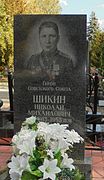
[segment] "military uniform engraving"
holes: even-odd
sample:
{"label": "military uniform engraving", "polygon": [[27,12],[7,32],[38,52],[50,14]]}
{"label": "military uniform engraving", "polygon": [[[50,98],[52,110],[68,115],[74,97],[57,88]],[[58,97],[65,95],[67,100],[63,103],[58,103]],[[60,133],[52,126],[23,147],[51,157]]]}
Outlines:
{"label": "military uniform engraving", "polygon": [[[60,75],[60,74],[64,74],[64,75],[72,70],[72,60],[67,56],[69,55],[64,54],[64,53],[57,49],[57,45],[59,41],[60,38],[59,31],[57,24],[53,22],[47,21],[43,23],[42,23],[39,28],[39,39],[42,50],[42,52],[38,54],[32,55],[25,66],[25,68],[29,70],[31,74],[35,75],[36,76],[40,76],[42,75],[43,77],[48,76],[49,78],[49,80],[56,79],[54,78]],[[64,63],[64,67],[63,65]]]}
{"label": "military uniform engraving", "polygon": [[[43,77],[44,76],[49,76],[50,79],[54,79],[56,77],[54,76],[58,76],[63,73],[64,73],[65,76],[65,71],[66,73],[68,68],[68,71],[72,70],[72,62],[69,58],[65,57],[65,55],[61,52],[57,50],[54,53],[47,55],[43,52],[40,54],[32,55],[27,64],[27,69],[30,70],[31,74],[35,75],[36,76],[40,76],[41,73]],[[67,66],[63,66],[64,63]]]}

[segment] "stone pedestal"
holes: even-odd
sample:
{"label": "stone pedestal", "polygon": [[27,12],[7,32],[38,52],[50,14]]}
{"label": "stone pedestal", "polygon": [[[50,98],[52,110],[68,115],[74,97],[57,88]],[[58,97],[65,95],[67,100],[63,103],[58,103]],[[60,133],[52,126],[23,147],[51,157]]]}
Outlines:
{"label": "stone pedestal", "polygon": [[7,167],[5,168],[1,171],[0,172],[0,180],[9,180],[11,178],[7,178],[8,176],[8,168]]}
{"label": "stone pedestal", "polygon": [[75,163],[75,167],[76,165],[83,174],[84,172],[85,178],[87,180],[91,180],[91,168],[92,162],[90,157],[86,157],[84,160],[84,162],[82,161],[76,161]]}

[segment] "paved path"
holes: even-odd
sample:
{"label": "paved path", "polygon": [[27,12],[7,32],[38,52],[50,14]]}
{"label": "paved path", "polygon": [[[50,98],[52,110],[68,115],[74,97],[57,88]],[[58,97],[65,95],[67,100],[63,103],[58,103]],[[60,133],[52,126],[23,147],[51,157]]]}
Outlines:
{"label": "paved path", "polygon": [[87,157],[91,157],[92,161],[92,180],[104,180],[104,151],[90,150],[86,150],[85,153],[86,158]]}

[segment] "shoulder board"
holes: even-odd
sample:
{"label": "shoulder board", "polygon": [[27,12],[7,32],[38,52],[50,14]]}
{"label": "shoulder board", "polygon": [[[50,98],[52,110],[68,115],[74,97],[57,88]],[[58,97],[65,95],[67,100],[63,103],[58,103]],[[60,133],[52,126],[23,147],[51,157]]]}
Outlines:
{"label": "shoulder board", "polygon": [[61,51],[59,51],[59,55],[60,55],[66,58],[70,59],[70,56],[67,54],[66,54]]}

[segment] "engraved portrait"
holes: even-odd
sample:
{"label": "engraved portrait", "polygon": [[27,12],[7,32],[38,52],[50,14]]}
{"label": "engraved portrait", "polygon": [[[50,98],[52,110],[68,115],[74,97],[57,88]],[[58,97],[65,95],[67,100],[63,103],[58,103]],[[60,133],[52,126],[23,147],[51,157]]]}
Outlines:
{"label": "engraved portrait", "polygon": [[25,69],[27,69],[30,73],[31,74],[37,77],[40,76],[44,77],[45,79],[46,75],[49,79],[49,80],[53,80],[59,76],[59,75],[64,74],[64,75],[72,70],[73,66],[73,63],[71,57],[67,54],[63,52],[58,48],[58,44],[60,40],[60,35],[59,28],[56,22],[55,22],[51,20],[49,21],[44,21],[39,25],[38,29],[39,43],[41,48],[41,52],[32,54],[25,64]]}

